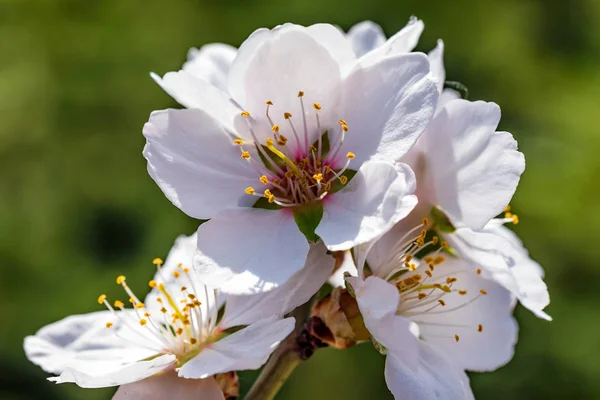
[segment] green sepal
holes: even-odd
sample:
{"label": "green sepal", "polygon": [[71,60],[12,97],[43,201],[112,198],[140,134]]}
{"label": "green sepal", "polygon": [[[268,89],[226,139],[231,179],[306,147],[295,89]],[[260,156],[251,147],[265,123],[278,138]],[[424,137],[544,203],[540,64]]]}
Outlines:
{"label": "green sepal", "polygon": [[345,185],[340,182],[339,178],[332,182],[332,186],[330,191],[329,192],[330,195],[339,191],[349,184],[349,183],[355,175],[356,175],[357,171],[349,169],[346,169],[341,175],[341,176],[345,176],[348,180],[346,184]]}
{"label": "green sepal", "polygon": [[353,286],[345,279],[352,276],[349,272],[345,271],[343,275],[344,277],[345,287],[349,294],[354,298],[356,298],[355,292]]}
{"label": "green sepal", "polygon": [[373,345],[378,352],[383,355],[387,355],[387,348],[384,346],[371,336],[370,338]]}
{"label": "green sepal", "polygon": [[319,202],[312,202],[294,208],[293,212],[295,221],[299,229],[305,236],[309,242],[317,242],[321,239],[319,237],[315,232],[315,230],[319,224],[323,216],[323,205]]}
{"label": "green sepal", "polygon": [[252,208],[255,208],[269,210],[278,210],[284,208],[275,203],[269,203],[268,199],[264,197],[260,197],[253,205]]}
{"label": "green sepal", "polygon": [[463,84],[457,81],[445,81],[444,86],[445,90],[446,88],[451,89],[457,91],[460,95],[462,99],[467,99],[468,97],[468,88]]}
{"label": "green sepal", "polygon": [[436,226],[438,231],[445,233],[455,233],[456,229],[450,220],[444,212],[436,207],[432,207],[430,214],[431,219],[432,218],[433,222]]}

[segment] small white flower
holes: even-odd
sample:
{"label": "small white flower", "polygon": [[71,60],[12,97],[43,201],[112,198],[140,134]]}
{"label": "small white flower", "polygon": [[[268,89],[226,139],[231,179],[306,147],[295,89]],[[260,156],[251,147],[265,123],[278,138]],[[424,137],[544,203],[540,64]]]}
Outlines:
{"label": "small white flower", "polygon": [[191,63],[181,71],[153,77],[169,94],[189,109],[154,112],[143,130],[148,143],[144,150],[150,174],[170,200],[190,216],[210,220],[198,229],[198,252],[194,262],[206,282],[228,293],[245,294],[269,290],[283,283],[304,265],[308,248],[307,240],[322,239],[330,251],[344,250],[380,235],[409,213],[415,204],[413,174],[406,166],[390,164],[410,149],[432,116],[437,102],[436,82],[429,72],[429,62],[424,54],[390,54],[371,60],[357,59],[344,35],[331,25],[319,24],[307,28],[288,24],[272,29],[258,29],[243,43],[228,70],[219,69],[220,79],[227,75],[228,91],[224,92],[215,77],[205,76],[201,79],[191,71]]}
{"label": "small white flower", "polygon": [[[98,300],[110,310],[71,316],[43,328],[34,336],[26,337],[24,345],[27,357],[46,371],[60,376],[49,379],[58,383],[73,382],[84,388],[121,386],[115,399],[161,399],[174,397],[178,399],[223,398],[211,376],[231,371],[259,368],[278,344],[291,332],[294,326],[294,318],[282,319],[284,314],[308,300],[331,274],[334,262],[323,246],[314,246],[311,250],[306,267],[299,272],[285,285],[264,295],[240,296],[225,296],[205,286],[190,266],[197,238],[183,236],[178,238],[164,265],[160,259],[154,260],[159,270],[149,285],[153,288],[143,302],[131,291],[123,275],[116,280],[123,288],[133,307],[127,309],[122,301],[109,302],[107,296],[101,295]],[[182,378],[192,378],[200,381],[194,383]]]}
{"label": "small white flower", "polygon": [[[421,253],[437,243],[437,238],[425,243],[425,232],[409,232],[401,236],[396,232],[388,232],[378,247],[362,246],[353,250],[358,264],[357,277],[346,278],[354,291],[365,325],[375,340],[387,349],[386,382],[397,399],[451,399],[459,400],[473,398],[464,370],[491,371],[507,363],[512,357],[517,336],[517,325],[511,315],[515,304],[513,296],[499,284],[483,277],[480,270],[460,259],[447,259],[442,252],[446,245],[426,256]],[[345,262],[352,263],[352,258],[347,256]]]}

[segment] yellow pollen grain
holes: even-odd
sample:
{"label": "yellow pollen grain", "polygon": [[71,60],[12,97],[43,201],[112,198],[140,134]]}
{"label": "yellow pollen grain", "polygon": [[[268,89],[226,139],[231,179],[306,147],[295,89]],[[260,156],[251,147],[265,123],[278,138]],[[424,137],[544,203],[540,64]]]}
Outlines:
{"label": "yellow pollen grain", "polygon": [[318,182],[322,181],[323,177],[324,176],[320,173],[313,175],[313,179],[317,181]]}
{"label": "yellow pollen grain", "polygon": [[480,332],[480,334],[483,330],[483,326],[482,324],[478,324],[478,332]]}
{"label": "yellow pollen grain", "polygon": [[285,112],[284,115],[284,119],[286,119],[286,120],[292,117],[292,114],[288,112]]}
{"label": "yellow pollen grain", "polygon": [[144,308],[145,307],[144,303],[137,303],[136,305],[135,303],[135,308],[138,309]]}
{"label": "yellow pollen grain", "polygon": [[272,129],[272,131],[277,133],[278,131],[279,133],[279,126],[280,125],[277,124],[273,125],[271,129]]}
{"label": "yellow pollen grain", "polygon": [[114,307],[118,308],[122,308],[124,307],[124,303],[118,300],[114,302]]}
{"label": "yellow pollen grain", "polygon": [[103,294],[99,296],[97,300],[98,302],[98,304],[103,304],[107,297],[105,294]]}
{"label": "yellow pollen grain", "polygon": [[123,284],[125,282],[126,278],[126,277],[122,275],[118,277],[117,276],[116,283],[119,284]]}
{"label": "yellow pollen grain", "polygon": [[247,111],[242,111],[241,114],[241,116],[248,117],[250,116],[250,113]]}
{"label": "yellow pollen grain", "polygon": [[160,258],[156,258],[151,262],[155,265],[161,265],[163,264],[163,260]]}
{"label": "yellow pollen grain", "polygon": [[241,158],[244,159],[249,159],[251,156],[250,152],[246,151],[245,151],[241,153]]}
{"label": "yellow pollen grain", "polygon": [[190,344],[194,345],[199,341],[195,338],[191,338],[190,340]]}
{"label": "yellow pollen grain", "polygon": [[147,324],[147,320],[145,319],[141,319],[139,322],[141,326],[143,326]]}
{"label": "yellow pollen grain", "polygon": [[346,156],[346,158],[351,160],[355,158],[355,154],[351,152],[348,152]]}
{"label": "yellow pollen grain", "polygon": [[268,176],[262,175],[259,179],[261,183],[265,184],[264,185],[268,184],[269,181],[267,177]]}
{"label": "yellow pollen grain", "polygon": [[235,139],[233,143],[236,145],[242,145],[243,143],[244,142],[240,139]]}
{"label": "yellow pollen grain", "polygon": [[438,299],[438,303],[442,306],[446,306],[446,304],[444,300],[440,299],[439,301]]}
{"label": "yellow pollen grain", "polygon": [[488,294],[487,291],[486,291],[483,289],[481,289],[480,292],[482,295],[487,295]]}
{"label": "yellow pollen grain", "polygon": [[317,110],[321,110],[322,107],[321,106],[319,103],[315,102],[314,104],[313,102],[313,108]]}
{"label": "yellow pollen grain", "polygon": [[341,184],[344,185],[347,183],[348,179],[346,176],[340,176],[340,178],[339,179]]}
{"label": "yellow pollen grain", "polygon": [[255,189],[251,187],[249,187],[245,189],[245,193],[251,195],[255,193]]}
{"label": "yellow pollen grain", "polygon": [[155,280],[150,280],[152,281],[149,281],[148,285],[150,286],[148,287],[155,288],[157,287],[157,282]]}
{"label": "yellow pollen grain", "polygon": [[113,323],[111,322],[107,322],[106,324],[106,328],[108,329],[112,327],[113,325]]}
{"label": "yellow pollen grain", "polygon": [[455,337],[455,341],[458,342],[460,341],[460,338],[458,334],[456,334]]}
{"label": "yellow pollen grain", "polygon": [[463,296],[467,294],[467,290],[460,290],[458,291],[459,295]]}

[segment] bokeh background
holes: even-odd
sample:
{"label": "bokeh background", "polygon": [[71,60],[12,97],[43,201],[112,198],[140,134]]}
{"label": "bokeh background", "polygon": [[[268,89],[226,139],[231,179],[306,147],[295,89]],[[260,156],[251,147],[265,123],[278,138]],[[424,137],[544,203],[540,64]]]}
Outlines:
{"label": "bokeh background", "polygon": [[[150,71],[161,73],[180,68],[189,47],[217,41],[238,45],[258,26],[273,26],[286,21],[307,24],[324,21],[338,24],[345,29],[366,18],[380,23],[389,36],[401,28],[412,14],[424,19],[426,27],[419,49],[430,50],[438,37],[446,40],[448,79],[464,82],[470,89],[470,98],[497,101],[503,108],[502,129],[512,131],[526,156],[528,166],[512,205],[522,221],[516,228],[535,258],[545,267],[553,301],[548,310],[555,320],[548,324],[519,307],[516,313],[522,331],[513,362],[493,374],[472,374],[472,386],[479,399],[600,399],[600,245],[600,156],[600,2],[592,0],[456,0],[450,1],[266,0],[178,1],[96,0],[0,0],[0,398],[5,400],[40,399],[109,399],[114,390],[84,390],[71,385],[56,386],[44,380],[47,375],[24,359],[22,344],[23,337],[66,315],[99,310],[96,300],[99,293],[119,294],[113,278],[124,272],[135,289],[142,293],[152,272],[151,259],[165,255],[177,234],[193,232],[197,223],[172,206],[146,174],[141,128],[152,110],[178,106],[147,76]],[[383,358],[368,343],[346,351],[324,349],[300,367],[283,389],[278,399],[391,399],[383,378]],[[241,376],[244,389],[253,381],[252,372]]]}

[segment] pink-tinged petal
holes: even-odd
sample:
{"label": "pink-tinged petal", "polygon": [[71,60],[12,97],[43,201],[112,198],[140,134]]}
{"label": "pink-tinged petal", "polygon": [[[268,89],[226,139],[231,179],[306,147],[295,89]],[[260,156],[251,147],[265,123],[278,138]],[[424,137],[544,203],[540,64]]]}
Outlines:
{"label": "pink-tinged petal", "polygon": [[281,320],[274,317],[260,321],[238,331],[206,347],[195,357],[182,366],[179,372],[179,376],[185,378],[204,378],[219,373],[260,368],[267,360],[269,356],[275,348],[294,328],[295,322],[294,317]]}
{"label": "pink-tinged petal", "polygon": [[185,379],[178,377],[176,371],[170,371],[146,379],[141,381],[121,386],[111,400],[163,400],[167,399],[182,400],[225,400],[221,390],[213,377],[202,379]]}
{"label": "pink-tinged petal", "polygon": [[429,72],[429,62],[426,56],[420,53],[387,56],[372,64],[366,65],[359,60],[354,68],[342,82],[342,105],[341,114],[349,129],[345,137],[343,148],[344,153],[348,151],[355,153],[356,157],[353,161],[355,165],[370,159],[398,160],[411,149],[434,115],[438,100],[437,81]]}
{"label": "pink-tinged petal", "polygon": [[103,363],[99,362],[92,364],[87,364],[84,369],[82,366],[75,368],[68,367],[60,376],[48,379],[58,384],[65,383],[74,383],[83,388],[98,388],[118,386],[143,380],[149,377],[167,370],[175,368],[177,360],[176,356],[172,355],[163,355],[148,361],[140,361],[129,364],[118,366],[114,363]]}
{"label": "pink-tinged petal", "polygon": [[495,216],[500,213],[513,196],[525,166],[523,154],[517,151],[517,143],[509,132],[494,132],[500,119],[500,109],[495,103],[474,102],[458,99],[448,103],[433,120],[424,135],[426,146],[425,156],[430,179],[435,189],[435,199],[430,199],[430,204],[439,205],[457,226],[467,226],[473,229],[480,229]]}
{"label": "pink-tinged petal", "polygon": [[240,148],[233,143],[233,139],[217,121],[201,110],[167,110],[154,112],[144,127],[143,133],[147,140],[143,153],[148,162],[148,172],[171,202],[187,214],[195,218],[204,219],[210,218],[223,209],[249,206],[257,199],[244,193],[246,188],[257,182],[258,175],[248,162],[240,157]]}
{"label": "pink-tinged petal", "polygon": [[194,257],[194,267],[208,286],[217,287],[224,293],[235,294],[253,294],[267,291],[283,284],[295,273],[304,267],[309,249],[309,244],[296,225],[293,215],[286,210],[269,210],[249,208],[225,211],[198,227],[198,251]]}
{"label": "pink-tinged petal", "polygon": [[241,111],[239,107],[231,100],[228,94],[207,82],[195,76],[190,72],[186,70],[182,70],[177,72],[167,72],[162,78],[152,72],[151,78],[169,95],[186,108],[199,109],[205,112],[221,124],[230,133],[234,133],[234,119]]}
{"label": "pink-tinged petal", "polygon": [[386,357],[385,377],[388,388],[397,400],[475,400],[469,385],[469,379],[462,369],[455,364],[442,353],[423,341],[419,341],[417,346],[419,354],[419,363],[416,369],[408,364],[402,356],[390,352]]}
{"label": "pink-tinged petal", "polygon": [[225,311],[220,326],[224,329],[235,326],[248,325],[271,316],[283,317],[287,313],[308,301],[321,287],[327,280],[331,274],[336,260],[329,254],[323,244],[319,243],[311,246],[304,268],[298,271],[283,285],[265,293],[242,296],[228,296]]}
{"label": "pink-tinged petal", "polygon": [[315,231],[322,239],[330,251],[346,250],[374,239],[386,232],[398,221],[408,215],[417,203],[417,198],[412,194],[415,187],[415,177],[409,167],[404,164],[393,165],[388,163],[377,161],[372,161],[364,164],[354,177],[343,190],[325,199],[323,218]]}
{"label": "pink-tinged petal", "polygon": [[444,42],[440,39],[438,39],[436,47],[428,53],[428,57],[430,62],[431,72],[434,77],[438,82],[438,90],[441,94],[443,91],[444,85],[446,77],[446,73],[444,63]]}
{"label": "pink-tinged petal", "polygon": [[394,55],[409,53],[417,46],[419,39],[424,29],[424,23],[416,18],[412,17],[404,28],[388,39],[385,43],[362,57],[362,61],[366,64],[371,64],[376,62],[383,58]]}
{"label": "pink-tinged petal", "polygon": [[386,41],[386,37],[381,27],[377,24],[371,21],[363,21],[351,27],[347,34],[347,39],[350,43],[357,57],[360,57],[384,44]]}
{"label": "pink-tinged petal", "polygon": [[192,48],[188,53],[188,59],[184,64],[182,69],[188,72],[193,76],[205,81],[219,89],[224,93],[228,93],[228,81],[229,71],[238,50],[235,47],[221,43],[212,43],[203,46],[199,49]]}

